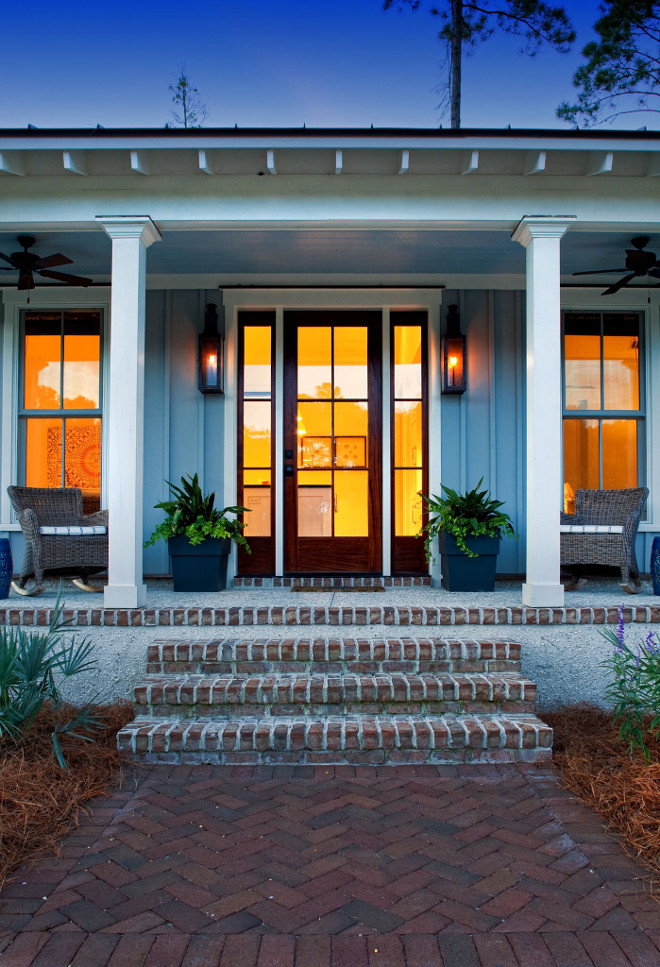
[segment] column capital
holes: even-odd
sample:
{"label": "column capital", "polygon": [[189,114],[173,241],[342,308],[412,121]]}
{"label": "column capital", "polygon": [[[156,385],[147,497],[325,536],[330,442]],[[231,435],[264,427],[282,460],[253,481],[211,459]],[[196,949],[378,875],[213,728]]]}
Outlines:
{"label": "column capital", "polygon": [[523,216],[511,236],[511,240],[518,242],[526,248],[534,238],[562,238],[570,226],[576,223],[577,217],[572,215],[550,216],[537,215],[539,216]]}
{"label": "column capital", "polygon": [[138,238],[148,248],[152,243],[162,240],[161,234],[149,215],[97,215],[95,220],[104,230],[111,239],[122,238]]}

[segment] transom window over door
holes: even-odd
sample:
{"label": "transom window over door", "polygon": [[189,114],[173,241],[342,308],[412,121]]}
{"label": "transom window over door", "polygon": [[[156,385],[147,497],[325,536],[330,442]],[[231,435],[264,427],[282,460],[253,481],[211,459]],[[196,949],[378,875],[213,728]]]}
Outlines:
{"label": "transom window over door", "polygon": [[586,312],[564,314],[564,508],[572,513],[575,490],[579,488],[600,489],[620,489],[640,486],[643,481],[645,418],[643,386],[641,378],[640,351],[642,332],[640,313],[613,313]]}
{"label": "transom window over door", "polygon": [[100,509],[101,501],[102,365],[102,319],[100,310],[35,310],[24,313],[21,336],[21,395],[19,413],[19,480],[27,486],[44,487],[78,487],[82,490],[85,512],[90,513]]}

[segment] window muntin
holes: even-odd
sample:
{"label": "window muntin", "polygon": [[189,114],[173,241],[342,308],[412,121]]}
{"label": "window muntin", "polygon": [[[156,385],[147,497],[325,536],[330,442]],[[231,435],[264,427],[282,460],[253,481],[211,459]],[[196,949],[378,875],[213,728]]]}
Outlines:
{"label": "window muntin", "polygon": [[641,372],[641,322],[639,313],[567,313],[564,318],[564,510],[573,512],[575,491],[579,488],[600,489],[620,489],[638,486],[642,475],[642,454],[645,428]]}
{"label": "window muntin", "polygon": [[22,329],[21,406],[19,413],[20,479],[28,486],[55,487],[79,487],[82,491],[85,511],[89,513],[101,508],[102,366],[102,323],[100,310],[34,311],[24,313]]}

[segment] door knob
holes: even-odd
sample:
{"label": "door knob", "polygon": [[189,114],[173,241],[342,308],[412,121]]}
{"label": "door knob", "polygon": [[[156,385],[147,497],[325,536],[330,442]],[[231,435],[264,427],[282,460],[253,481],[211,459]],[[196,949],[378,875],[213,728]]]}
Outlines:
{"label": "door knob", "polygon": [[292,465],[285,465],[285,469],[284,467],[286,477],[287,476],[293,476],[294,472],[294,469]]}

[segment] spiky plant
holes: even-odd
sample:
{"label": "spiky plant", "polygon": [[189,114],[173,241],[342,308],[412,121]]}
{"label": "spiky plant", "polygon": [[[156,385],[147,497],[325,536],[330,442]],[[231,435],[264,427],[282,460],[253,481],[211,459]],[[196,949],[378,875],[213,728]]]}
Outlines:
{"label": "spiky plant", "polygon": [[444,496],[420,494],[426,505],[428,519],[421,532],[425,539],[425,547],[427,559],[432,561],[432,541],[442,531],[453,537],[461,551],[469,557],[477,557],[477,553],[469,549],[465,539],[482,536],[499,537],[503,533],[516,538],[516,535],[511,518],[500,510],[504,503],[493,498],[488,490],[479,490],[483,482],[483,476],[473,489],[462,493],[442,485]]}
{"label": "spiky plant", "polygon": [[161,539],[165,540],[178,535],[185,535],[193,546],[200,544],[207,538],[217,539],[228,538],[241,545],[250,553],[249,545],[242,533],[245,523],[239,520],[236,515],[247,512],[247,508],[240,506],[229,506],[220,510],[215,507],[215,493],[204,495],[200,487],[197,473],[181,477],[181,486],[168,482],[168,486],[174,499],[163,501],[155,504],[155,508],[163,510],[167,516],[153,531],[145,546],[149,546]]}
{"label": "spiky plant", "polygon": [[[65,640],[68,623],[62,620],[63,606],[58,592],[50,626],[45,630],[28,630],[15,626],[0,628],[0,742],[8,740],[18,743],[26,741],[30,727],[44,704],[50,702],[56,710],[63,705],[57,682],[90,670],[96,665],[96,659],[91,658],[92,644],[86,637],[79,641],[73,636]],[[91,734],[102,725],[96,714],[94,703],[88,703],[82,707],[72,719],[56,724],[51,735],[54,753],[61,768],[68,768],[59,742],[62,735],[67,735],[89,742],[94,741]]]}

